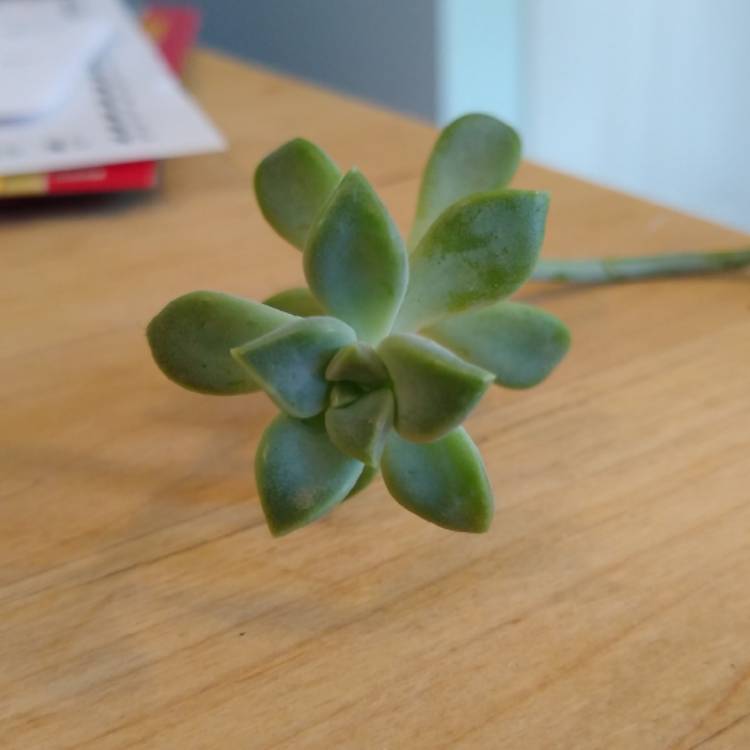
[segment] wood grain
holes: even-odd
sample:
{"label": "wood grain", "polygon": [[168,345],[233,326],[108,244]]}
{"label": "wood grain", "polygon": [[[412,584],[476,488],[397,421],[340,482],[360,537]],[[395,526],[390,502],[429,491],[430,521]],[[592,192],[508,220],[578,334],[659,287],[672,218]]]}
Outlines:
{"label": "wood grain", "polygon": [[[389,499],[380,482],[322,522],[278,541],[265,530],[251,475],[253,450],[274,409],[264,397],[212,398],[193,395],[170,385],[149,361],[143,327],[166,300],[194,288],[217,288],[257,298],[302,280],[300,257],[265,227],[249,191],[256,160],[284,140],[300,133],[326,147],[341,165],[357,164],[374,183],[404,229],[414,208],[418,173],[435,135],[429,126],[204,52],[196,57],[188,80],[233,144],[228,154],[175,161],[164,168],[162,189],[150,197],[8,204],[0,208],[0,338],[0,747],[17,749],[247,748],[482,748],[524,750],[741,750],[750,747],[750,280],[742,275],[583,289],[535,285],[520,294],[566,319],[575,334],[569,359],[543,387],[523,393],[494,390],[468,424],[486,458],[500,506],[492,532],[480,537],[449,534],[412,517]],[[517,184],[553,191],[546,255],[550,257],[729,247],[744,240],[736,233],[531,165],[524,165]]]}

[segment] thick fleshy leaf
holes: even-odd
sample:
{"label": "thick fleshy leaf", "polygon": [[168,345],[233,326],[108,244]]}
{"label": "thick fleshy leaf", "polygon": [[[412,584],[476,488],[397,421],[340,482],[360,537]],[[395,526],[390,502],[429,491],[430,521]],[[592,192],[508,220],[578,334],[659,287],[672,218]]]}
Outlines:
{"label": "thick fleshy leaf", "polygon": [[547,377],[568,351],[570,343],[570,335],[566,326],[555,316],[545,311],[524,304],[509,302],[501,302],[446,318],[420,332],[445,346],[462,358],[494,373],[497,384],[512,388],[527,388],[536,385]]}
{"label": "thick fleshy leaf", "polygon": [[484,532],[489,528],[493,514],[493,499],[492,492],[479,451],[463,428],[457,428],[439,440],[426,444],[410,443],[393,434],[388,438],[381,464],[384,481],[391,495],[406,509],[439,526],[455,531]]}
{"label": "thick fleshy leaf", "polygon": [[476,193],[485,192],[503,187],[509,183],[520,163],[521,155],[521,140],[516,131],[508,125],[490,116],[482,114],[468,114],[457,119],[444,128],[434,146],[423,175],[416,216],[410,237],[410,247],[415,247],[424,234],[441,213],[455,202]]}
{"label": "thick fleshy leaf", "polygon": [[375,343],[389,331],[403,296],[407,284],[408,264],[403,243],[387,211],[363,175],[355,169],[344,177],[313,228],[304,253],[304,269],[310,289],[328,312],[351,325],[361,339]]}
{"label": "thick fleshy leaf", "polygon": [[264,300],[264,304],[274,308],[299,317],[324,316],[325,312],[322,306],[307,288],[303,287],[291,288],[280,292]]}
{"label": "thick fleshy leaf", "polygon": [[340,180],[340,171],[325,152],[307,140],[296,138],[283,145],[263,159],[256,170],[254,182],[257,201],[265,218],[277,233],[301,250],[305,247],[309,231],[318,214]]}
{"label": "thick fleshy leaf", "polygon": [[345,499],[346,500],[353,497],[369,486],[378,474],[380,472],[377,468],[365,465],[359,478],[354,486]]}
{"label": "thick fleshy leaf", "polygon": [[256,340],[232,350],[232,356],[247,368],[252,376],[281,409],[291,416],[302,419],[311,417],[323,411],[327,405],[329,384],[325,379],[325,370],[330,360],[339,349],[355,340],[355,333],[344,323],[331,317],[313,317],[296,320],[290,324]]}
{"label": "thick fleshy leaf", "polygon": [[343,454],[333,446],[328,437],[322,419],[302,421],[280,414],[266,430],[259,445],[255,461],[256,481],[263,509],[271,532],[277,537],[301,527],[318,518],[346,497],[362,474],[363,464]]}
{"label": "thick fleshy leaf", "polygon": [[393,423],[394,405],[393,395],[389,389],[384,388],[364,394],[349,404],[338,407],[331,407],[326,411],[325,418],[326,429],[333,444],[343,452],[370,466],[378,466],[386,438],[390,431]]}
{"label": "thick fleshy leaf", "polygon": [[293,316],[250,300],[214,291],[195,291],[177,298],[168,304],[150,323],[147,330],[147,336],[155,362],[168,378],[188,389],[212,395],[231,395],[256,391],[259,386],[248,371],[237,363],[230,353],[232,348],[257,338],[294,320]]}
{"label": "thick fleshy leaf", "polygon": [[370,387],[376,387],[387,382],[388,374],[381,360],[373,348],[369,344],[358,342],[340,350],[330,362],[326,371],[326,378],[331,381],[349,381]]}
{"label": "thick fleshy leaf", "polygon": [[363,388],[352,382],[345,381],[343,382],[333,383],[330,391],[329,402],[330,406],[336,408],[346,406],[362,396],[365,392]]}
{"label": "thick fleshy leaf", "polygon": [[395,428],[403,437],[416,442],[422,442],[435,440],[460,424],[478,402],[494,379],[492,373],[464,361],[448,350],[434,342],[413,334],[396,334],[390,336],[381,343],[378,350],[391,378],[396,407]]}
{"label": "thick fleshy leaf", "polygon": [[409,285],[395,328],[402,331],[418,329],[447,315],[500,300],[515,291],[530,275],[536,262],[543,238],[548,205],[548,194],[539,192],[504,190],[473,196],[457,203],[443,213],[427,233],[410,257]]}

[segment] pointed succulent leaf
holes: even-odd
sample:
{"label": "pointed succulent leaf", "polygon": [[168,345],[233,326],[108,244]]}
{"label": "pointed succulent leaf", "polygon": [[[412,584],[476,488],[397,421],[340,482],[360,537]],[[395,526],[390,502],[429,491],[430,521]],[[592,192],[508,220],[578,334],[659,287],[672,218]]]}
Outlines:
{"label": "pointed succulent leaf", "polygon": [[457,119],[444,128],[434,146],[423,175],[420,191],[417,211],[410,238],[410,247],[415,247],[426,231],[442,212],[455,202],[475,193],[485,192],[507,186],[518,167],[521,157],[521,140],[516,131],[508,125],[490,116],[481,114],[468,114]]}
{"label": "pointed succulent leaf", "polygon": [[435,440],[460,424],[478,402],[495,377],[490,372],[464,361],[451,352],[434,342],[413,334],[396,334],[390,336],[380,344],[378,351],[389,373],[395,398],[396,413],[395,426],[400,435],[415,442],[423,442]]}
{"label": "pointed succulent leaf", "polygon": [[340,349],[330,362],[326,371],[326,378],[331,381],[351,381],[365,386],[376,387],[386,383],[388,379],[388,374],[382,362],[373,348],[369,345],[361,342]]}
{"label": "pointed succulent leaf", "polygon": [[308,289],[304,287],[286,289],[274,295],[264,301],[264,305],[301,317],[322,316],[326,314],[323,308]]}
{"label": "pointed succulent leaf", "polygon": [[361,339],[375,343],[389,331],[406,289],[408,268],[405,250],[401,239],[387,211],[363,175],[353,169],[343,179],[313,227],[304,254],[304,269],[310,289],[328,312],[351,325]]}
{"label": "pointed succulent leaf", "polygon": [[168,378],[188,389],[208,394],[229,395],[245,393],[257,390],[259,386],[248,371],[237,363],[229,353],[232,348],[257,338],[294,320],[292,316],[256,302],[231,295],[212,291],[195,291],[177,298],[168,304],[150,323],[147,329],[147,335],[154,361]]}
{"label": "pointed succulent leaf", "polygon": [[329,399],[330,406],[336,408],[345,406],[351,403],[363,395],[365,391],[361,387],[354,383],[346,381],[336,382],[332,384]]}
{"label": "pointed succulent leaf", "polygon": [[300,318],[284,327],[242,346],[232,349],[232,356],[248,369],[253,378],[282,410],[291,416],[303,419],[311,417],[323,411],[327,405],[329,384],[325,379],[325,370],[330,360],[339,349],[355,340],[355,333],[344,322],[327,317]]}
{"label": "pointed succulent leaf", "polygon": [[427,233],[410,257],[410,282],[396,325],[397,330],[415,330],[447,315],[493,302],[508,296],[528,278],[534,268],[542,242],[548,205],[548,195],[540,192],[504,190],[498,192],[476,195],[459,202],[444,212]]}
{"label": "pointed succulent leaf", "polygon": [[256,169],[254,182],[257,201],[265,218],[277,233],[302,251],[305,245],[309,230],[323,206],[333,192],[340,178],[340,172],[325,152],[307,140],[296,138],[283,145],[265,158]]}
{"label": "pointed succulent leaf", "polygon": [[439,526],[455,531],[484,532],[489,528],[493,514],[493,495],[479,451],[463,428],[457,428],[439,440],[426,444],[410,443],[393,434],[388,439],[383,456],[381,467],[385,483],[392,496],[406,509]]}
{"label": "pointed succulent leaf", "polygon": [[368,465],[375,466],[379,464],[386,438],[392,427],[394,410],[393,395],[389,389],[383,388],[362,395],[351,403],[338,407],[332,407],[327,410],[325,416],[326,429],[332,442],[339,450]]}
{"label": "pointed succulent leaf", "polygon": [[255,462],[256,479],[262,505],[269,528],[275,536],[283,535],[307,524],[321,516],[346,497],[362,474],[363,464],[343,454],[332,445],[326,433],[322,419],[302,421],[280,414],[266,430],[259,445]]}
{"label": "pointed succulent leaf", "polygon": [[570,345],[570,335],[566,326],[555,316],[545,311],[523,304],[505,301],[445,318],[424,330],[422,334],[440,343],[463,359],[494,373],[496,383],[511,388],[527,388],[536,385],[546,378],[565,355]]}
{"label": "pointed succulent leaf", "polygon": [[365,465],[359,478],[345,499],[348,500],[366,488],[375,478],[379,472],[377,468]]}

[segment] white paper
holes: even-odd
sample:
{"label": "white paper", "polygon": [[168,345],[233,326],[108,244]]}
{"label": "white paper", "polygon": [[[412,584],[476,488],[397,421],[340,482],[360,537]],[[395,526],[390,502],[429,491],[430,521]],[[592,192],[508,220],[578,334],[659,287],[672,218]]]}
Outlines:
{"label": "white paper", "polygon": [[25,122],[0,122],[0,174],[11,175],[155,159],[220,150],[225,146],[223,138],[188,95],[119,0],[0,0],[0,22],[9,10],[17,17],[24,13],[35,14],[37,24],[98,20],[112,28],[111,45],[91,64],[85,76],[72,86],[65,101],[45,116]]}
{"label": "white paper", "polygon": [[0,123],[42,116],[65,100],[71,88],[83,79],[91,62],[104,50],[112,32],[112,25],[102,20],[86,19],[59,20],[50,22],[36,21],[37,13],[15,12],[16,3],[0,3]]}

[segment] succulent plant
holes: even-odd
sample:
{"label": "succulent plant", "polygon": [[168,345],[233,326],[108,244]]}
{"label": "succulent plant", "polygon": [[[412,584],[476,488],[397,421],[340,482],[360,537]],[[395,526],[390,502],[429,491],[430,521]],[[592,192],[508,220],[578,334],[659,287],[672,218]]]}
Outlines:
{"label": "succulent plant", "polygon": [[262,213],[275,231],[301,251],[308,288],[286,289],[261,303],[214,291],[195,291],[171,301],[148,325],[148,338],[155,362],[169,378],[188,389],[221,396],[264,390],[281,411],[262,436],[256,455],[255,474],[261,502],[272,534],[281,535],[308,524],[364,488],[380,470],[389,493],[406,509],[446,529],[473,532],[487,531],[493,515],[493,495],[480,454],[461,424],[491,384],[524,389],[543,381],[570,346],[567,328],[551,314],[507,299],[529,277],[536,265],[544,233],[548,202],[547,194],[506,188],[520,161],[520,139],[511,127],[487,115],[467,115],[446,126],[437,140],[423,175],[416,216],[407,248],[386,209],[362,173],[354,168],[344,175],[323,151],[304,139],[293,139],[266,157],[255,171],[255,191]]}

